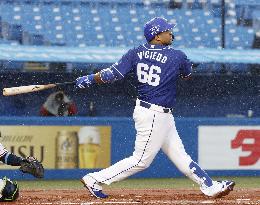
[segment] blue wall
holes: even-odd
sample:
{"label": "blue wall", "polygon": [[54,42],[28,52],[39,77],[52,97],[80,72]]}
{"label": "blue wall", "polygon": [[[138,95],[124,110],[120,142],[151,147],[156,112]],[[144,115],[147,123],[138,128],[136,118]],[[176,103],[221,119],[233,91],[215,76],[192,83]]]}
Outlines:
{"label": "blue wall", "polygon": [[[111,152],[112,164],[122,159],[131,155],[134,147],[135,136],[134,121],[130,118],[95,118],[85,117],[57,118],[31,117],[2,117],[0,120],[0,125],[68,125],[108,125],[112,126],[112,135]],[[187,151],[196,162],[198,158],[198,142],[197,129],[198,125],[260,125],[260,118],[244,119],[210,118],[176,118],[176,125],[185,147]],[[134,178],[143,177],[178,177],[183,176],[167,158],[161,151],[156,157],[151,166],[146,170],[133,176]],[[83,175],[94,170],[73,169],[71,170],[46,170],[45,179],[68,179],[79,178]],[[215,176],[260,176],[259,170],[220,170],[216,171],[209,171],[209,174]],[[0,173],[1,176],[5,175],[14,179],[31,179],[33,178],[27,175],[22,175],[19,171],[1,170]]]}

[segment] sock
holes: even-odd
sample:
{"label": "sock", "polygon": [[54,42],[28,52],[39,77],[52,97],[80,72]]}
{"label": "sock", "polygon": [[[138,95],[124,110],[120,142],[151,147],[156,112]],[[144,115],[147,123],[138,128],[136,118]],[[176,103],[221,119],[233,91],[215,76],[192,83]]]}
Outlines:
{"label": "sock", "polygon": [[208,187],[212,186],[213,184],[212,180],[205,171],[200,168],[199,165],[192,161],[189,166],[190,170],[191,169],[193,173],[194,174],[199,178],[200,178],[203,183],[204,184]]}

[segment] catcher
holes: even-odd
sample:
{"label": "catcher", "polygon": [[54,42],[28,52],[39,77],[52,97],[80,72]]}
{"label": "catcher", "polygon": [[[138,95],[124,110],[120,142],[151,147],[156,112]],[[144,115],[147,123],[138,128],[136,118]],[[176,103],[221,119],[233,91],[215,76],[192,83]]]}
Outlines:
{"label": "catcher", "polygon": [[[20,166],[18,169],[24,173],[28,173],[32,175],[37,178],[43,178],[44,176],[44,169],[41,163],[35,158],[30,156],[25,158],[22,158],[12,153],[10,153],[0,142],[0,161],[4,163],[5,164],[12,166]],[[18,198],[19,194],[19,190],[17,182],[13,181],[12,181],[6,177],[2,178],[4,179],[0,179],[0,202],[7,201],[14,201]]]}

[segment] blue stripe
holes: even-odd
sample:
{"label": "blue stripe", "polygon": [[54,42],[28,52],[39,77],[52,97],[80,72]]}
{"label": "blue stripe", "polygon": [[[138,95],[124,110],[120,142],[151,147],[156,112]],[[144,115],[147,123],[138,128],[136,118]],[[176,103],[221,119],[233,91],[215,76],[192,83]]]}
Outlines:
{"label": "blue stripe", "polygon": [[129,170],[137,166],[138,166],[138,165],[141,161],[143,157],[146,150],[146,148],[148,144],[148,143],[150,140],[154,124],[155,118],[155,113],[154,115],[152,125],[150,133],[144,149],[141,157],[137,164],[125,170],[124,170],[110,178],[105,180],[101,182],[99,182],[96,180],[97,182],[94,183],[104,183],[104,182],[113,178],[123,173],[124,172]]}
{"label": "blue stripe", "polygon": [[9,155],[11,154],[8,152],[5,157],[5,162],[3,163],[7,164]]}

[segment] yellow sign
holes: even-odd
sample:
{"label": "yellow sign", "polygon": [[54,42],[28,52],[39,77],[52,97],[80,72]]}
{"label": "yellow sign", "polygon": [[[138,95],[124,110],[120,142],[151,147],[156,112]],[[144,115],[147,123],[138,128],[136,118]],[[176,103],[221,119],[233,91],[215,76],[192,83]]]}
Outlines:
{"label": "yellow sign", "polygon": [[[111,143],[111,126],[34,126],[0,126],[0,130],[1,134],[0,141],[7,149],[9,151],[23,157],[29,156],[33,156],[43,163],[44,167],[48,169],[90,168],[105,168],[111,165],[110,145]],[[11,169],[16,167],[0,164],[0,169]]]}

